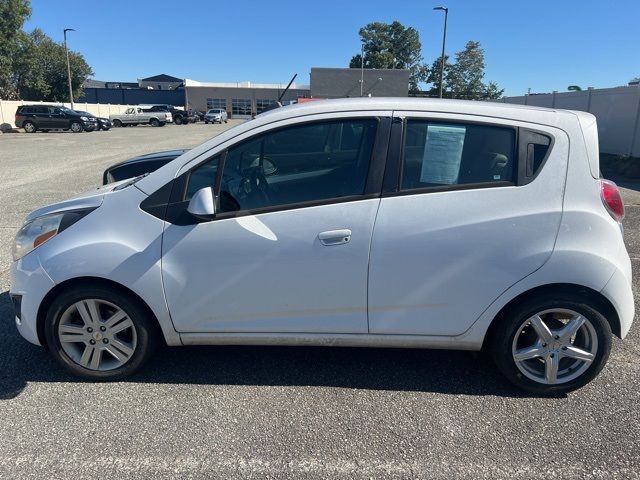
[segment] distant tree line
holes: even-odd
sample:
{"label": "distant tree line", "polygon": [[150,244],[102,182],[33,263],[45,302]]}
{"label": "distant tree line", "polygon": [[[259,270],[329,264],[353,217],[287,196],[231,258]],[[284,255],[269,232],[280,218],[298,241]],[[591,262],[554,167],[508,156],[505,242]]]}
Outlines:
{"label": "distant tree line", "polygon": [[[437,96],[440,84],[441,58],[437,58],[430,66],[425,63],[421,51],[421,44],[418,32],[412,27],[406,27],[397,21],[388,24],[379,22],[370,23],[360,29],[359,33],[364,49],[364,68],[389,69],[408,69],[410,73],[410,83],[409,88],[411,93],[425,93],[431,96]],[[443,97],[450,98],[481,100],[500,98],[504,91],[494,82],[484,83],[485,68],[484,51],[478,41],[468,41],[464,49],[455,54],[455,61],[451,64],[449,56],[445,56],[443,83]],[[348,65],[352,68],[360,68],[362,63],[362,54],[355,54]],[[421,83],[426,88],[420,89]]]}
{"label": "distant tree line", "polygon": [[[20,99],[54,101],[68,101],[68,84],[64,44],[53,40],[38,28],[27,34],[22,27],[31,14],[30,0],[0,0],[0,99]],[[83,82],[94,73],[81,54],[70,50],[69,56],[74,97],[81,96]]]}

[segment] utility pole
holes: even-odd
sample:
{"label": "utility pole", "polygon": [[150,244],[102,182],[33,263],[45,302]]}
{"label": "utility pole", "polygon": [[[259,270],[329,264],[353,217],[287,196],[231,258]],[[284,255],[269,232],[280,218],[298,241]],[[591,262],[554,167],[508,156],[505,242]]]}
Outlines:
{"label": "utility pole", "polygon": [[434,8],[434,10],[440,10],[445,12],[444,27],[443,40],[442,44],[441,65],[440,77],[439,94],[439,98],[443,98],[443,76],[445,65],[445,53],[446,35],[447,29],[448,7],[439,6]]}
{"label": "utility pole", "polygon": [[362,43],[361,46],[361,69],[360,90],[360,97],[363,97],[364,74],[364,43]]}
{"label": "utility pole", "polygon": [[69,55],[67,44],[67,32],[76,30],[69,28],[64,28],[64,43],[66,55],[68,83],[70,104],[72,111],[74,108],[74,104],[72,87],[71,74]]}

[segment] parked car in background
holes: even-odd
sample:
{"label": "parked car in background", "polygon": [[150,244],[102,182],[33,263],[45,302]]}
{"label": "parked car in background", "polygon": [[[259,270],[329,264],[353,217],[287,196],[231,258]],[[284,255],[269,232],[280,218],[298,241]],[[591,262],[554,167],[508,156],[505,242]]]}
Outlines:
{"label": "parked car in background", "polygon": [[106,169],[103,174],[103,184],[107,184],[150,173],[158,169],[188,151],[188,149],[177,149],[168,151],[158,152],[137,156],[111,166]]}
{"label": "parked car in background", "polygon": [[191,111],[179,109],[171,105],[163,104],[161,105],[153,105],[145,107],[145,111],[152,112],[167,112],[171,113],[173,119],[173,123],[177,125],[184,125],[189,123],[193,123],[193,114]]}
{"label": "parked car in background", "polygon": [[103,130],[108,131],[112,126],[112,122],[107,118],[101,117],[97,117],[94,115],[88,112],[83,111],[79,111],[75,110],[79,113],[90,118],[92,118],[96,120],[97,126],[97,130]]}
{"label": "parked car in background", "polygon": [[204,121],[205,113],[207,112],[199,111],[195,111],[195,113],[200,121]]}
{"label": "parked car in background", "polygon": [[141,124],[148,124],[155,127],[161,127],[172,121],[172,116],[170,112],[164,111],[153,111],[139,107],[131,107],[126,109],[124,113],[110,115],[109,117],[114,127],[118,127],[135,126]]}
{"label": "parked car in background", "polygon": [[13,252],[10,293],[20,334],[33,344],[46,345],[51,356],[72,373],[91,380],[115,380],[134,374],[150,357],[156,345],[257,344],[463,349],[489,352],[508,381],[535,394],[557,395],[580,388],[597,376],[609,358],[613,334],[625,338],[634,318],[631,263],[622,236],[623,201],[615,184],[600,177],[596,118],[589,113],[494,103],[410,98],[359,98],[314,102],[271,111],[222,133],[147,176],[121,182],[32,212],[17,234]]}
{"label": "parked car in background", "polygon": [[228,123],[228,116],[226,110],[217,108],[213,109],[209,109],[205,115],[204,118],[205,123]]}
{"label": "parked car in background", "polygon": [[63,106],[47,105],[36,104],[38,105],[22,105],[17,108],[15,115],[15,124],[17,128],[22,128],[28,133],[34,133],[39,130],[41,131],[58,130],[70,130],[75,133],[80,133],[84,131],[94,131],[97,127],[97,123],[94,117],[90,117],[84,114]]}

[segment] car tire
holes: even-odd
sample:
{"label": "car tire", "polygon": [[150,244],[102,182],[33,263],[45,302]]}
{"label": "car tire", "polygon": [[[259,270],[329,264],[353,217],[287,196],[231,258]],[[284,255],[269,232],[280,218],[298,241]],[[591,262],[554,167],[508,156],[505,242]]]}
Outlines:
{"label": "car tire", "polygon": [[[85,284],[64,290],[51,304],[46,315],[44,329],[47,345],[55,360],[73,374],[89,380],[98,381],[118,380],[132,375],[151,357],[160,340],[160,334],[157,325],[144,305],[134,296],[118,290],[97,285]],[[117,314],[120,318],[110,327],[108,320],[115,319]]]}
{"label": "car tire", "polygon": [[207,120],[205,120],[204,123],[207,124],[210,122]]}
{"label": "car tire", "polygon": [[105,131],[109,131],[110,129],[110,127],[101,127],[101,129]]}
{"label": "car tire", "polygon": [[114,119],[112,123],[113,125],[113,127],[117,128],[122,127],[123,124],[122,124],[121,120],[117,119]]}
{"label": "car tire", "polygon": [[174,119],[174,123],[177,125],[181,125],[183,122],[183,120],[181,116],[176,116]]}
{"label": "car tire", "polygon": [[27,121],[23,123],[23,129],[24,129],[26,133],[34,133],[38,130],[36,126],[33,122]]}
{"label": "car tire", "polygon": [[166,122],[160,122],[159,125],[160,127],[164,127],[166,124]]}
{"label": "car tire", "polygon": [[153,127],[157,127],[160,126],[160,123],[158,119],[154,118],[153,117],[150,121],[150,125]]}
{"label": "car tire", "polygon": [[[532,297],[510,309],[499,319],[489,344],[492,356],[498,368],[512,384],[537,395],[556,396],[581,388],[595,378],[605,365],[611,349],[612,335],[611,326],[604,314],[604,308],[586,292],[581,294],[560,292]],[[565,337],[576,327],[574,336]]]}
{"label": "car tire", "polygon": [[70,126],[70,130],[74,133],[81,133],[85,130],[82,124],[79,122],[73,121],[75,122],[71,122]]}

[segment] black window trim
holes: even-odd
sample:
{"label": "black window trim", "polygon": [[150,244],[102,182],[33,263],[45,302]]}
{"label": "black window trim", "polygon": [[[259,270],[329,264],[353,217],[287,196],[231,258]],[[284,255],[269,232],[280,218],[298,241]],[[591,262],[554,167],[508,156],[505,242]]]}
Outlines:
{"label": "black window trim", "polygon": [[[319,206],[367,200],[380,197],[388,152],[392,120],[392,116],[366,115],[355,115],[332,118],[314,119],[292,123],[260,132],[230,145],[223,150],[209,156],[155,192],[141,203],[142,209],[155,216],[176,225],[189,225],[245,216]],[[317,123],[338,122],[344,122],[352,120],[376,120],[377,124],[368,172],[363,194],[269,206],[256,209],[245,209],[232,212],[219,212],[212,220],[206,220],[195,218],[186,211],[189,203],[185,198],[189,178],[192,172],[218,155],[222,155],[218,167],[214,189],[215,201],[218,202],[222,175],[229,149],[238,147],[253,140],[259,136],[272,133],[289,128]]]}
{"label": "black window trim", "polygon": [[[555,145],[555,136],[548,132],[526,127],[519,127],[519,135],[517,147],[518,157],[518,186],[524,186],[534,181],[543,169]],[[529,132],[549,138],[549,144],[546,153],[537,170],[530,176],[526,175],[527,152],[521,148],[525,144],[520,140]]]}

